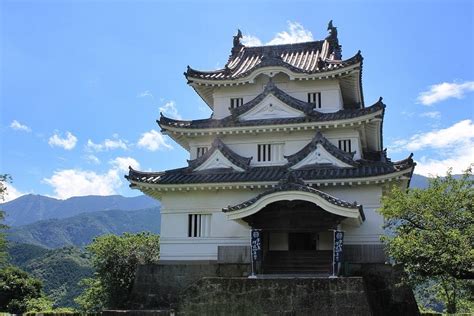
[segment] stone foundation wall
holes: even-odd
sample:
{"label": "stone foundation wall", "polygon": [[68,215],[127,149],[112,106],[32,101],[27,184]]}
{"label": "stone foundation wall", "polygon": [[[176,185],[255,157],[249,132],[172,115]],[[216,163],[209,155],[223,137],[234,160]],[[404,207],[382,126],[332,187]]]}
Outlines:
{"label": "stone foundation wall", "polygon": [[249,264],[224,264],[213,262],[192,262],[184,264],[182,263],[165,262],[155,265],[142,265],[137,268],[132,295],[132,308],[144,309],[167,308],[175,305],[182,290],[204,277],[247,277],[250,273],[250,268]]}
{"label": "stone foundation wall", "polygon": [[301,278],[267,279],[229,278],[204,278],[185,290],[182,295],[177,309],[179,315],[316,315],[320,316],[329,315],[348,315],[359,316],[372,315],[365,288],[363,278],[358,277],[354,278],[339,278],[335,279],[323,278]]}
{"label": "stone foundation wall", "polygon": [[378,264],[347,264],[344,270],[344,276],[336,279],[322,278],[269,278],[248,279],[249,264],[222,264],[214,262],[196,262],[185,264],[170,263],[166,264],[139,266],[134,285],[131,308],[146,309],[172,308],[177,310],[177,315],[258,315],[262,313],[288,315],[408,315],[420,315],[411,289],[399,285],[401,278],[401,272],[390,265]]}

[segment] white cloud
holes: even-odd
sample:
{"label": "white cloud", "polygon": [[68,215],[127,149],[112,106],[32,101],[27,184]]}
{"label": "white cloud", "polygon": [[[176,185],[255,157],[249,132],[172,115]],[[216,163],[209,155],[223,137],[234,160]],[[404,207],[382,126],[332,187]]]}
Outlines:
{"label": "white cloud", "polygon": [[138,147],[144,148],[148,150],[153,151],[165,149],[170,149],[174,148],[171,145],[167,144],[165,139],[163,135],[155,130],[151,130],[148,132],[143,133],[141,137],[138,142]]}
{"label": "white cloud", "polygon": [[118,170],[126,172],[129,170],[129,166],[136,170],[140,168],[140,163],[139,165],[138,161],[133,158],[129,157],[117,157],[109,162],[113,167],[118,169]]}
{"label": "white cloud", "polygon": [[471,163],[474,163],[474,123],[470,120],[463,120],[443,129],[435,130],[425,133],[416,134],[406,140],[397,140],[389,149],[395,152],[404,151],[433,150],[429,157],[423,156],[417,161],[417,165],[414,171],[418,174],[427,175],[445,175],[449,167],[453,169],[453,173],[460,173],[467,169]]}
{"label": "white cloud", "polygon": [[433,111],[429,112],[425,112],[420,114],[421,117],[425,117],[433,119],[440,119],[441,117],[441,113],[438,111]]}
{"label": "white cloud", "polygon": [[419,159],[421,160],[416,160],[417,165],[415,168],[415,173],[424,175],[425,176],[445,176],[448,169],[452,168],[452,174],[460,174],[464,172],[470,165],[474,163],[474,141],[470,141],[469,147],[461,147],[451,150],[449,150],[443,153],[442,157],[438,159],[428,158],[424,156]]}
{"label": "white cloud", "polygon": [[286,44],[303,42],[312,41],[313,39],[312,33],[304,28],[300,23],[288,21],[289,32],[285,31],[278,33],[272,40],[267,43],[267,45],[271,45]]}
{"label": "white cloud", "polygon": [[56,197],[60,199],[66,199],[73,196],[94,195],[109,195],[116,194],[116,191],[122,184],[118,169],[110,169],[108,172],[101,174],[91,171],[85,171],[77,169],[67,169],[63,170],[55,171],[50,178],[44,178],[43,181],[53,187]]}
{"label": "white cloud", "polygon": [[66,137],[62,138],[56,133],[52,136],[49,139],[48,144],[53,147],[55,146],[64,148],[66,150],[70,150],[74,148],[77,142],[77,137],[72,134],[71,132],[67,131],[66,133]]}
{"label": "white cloud", "polygon": [[44,178],[43,181],[52,186],[55,193],[54,197],[61,199],[66,199],[73,196],[96,195],[112,195],[118,193],[118,189],[122,186],[123,172],[128,172],[128,165],[135,169],[139,169],[140,165],[136,160],[130,157],[117,157],[109,161],[111,168],[107,171],[103,173],[98,173],[90,170],[72,169],[56,170],[50,178]]}
{"label": "white cloud", "polygon": [[474,126],[472,120],[463,120],[447,128],[424,133],[416,134],[408,139],[395,141],[391,149],[395,151],[407,150],[410,151],[419,150],[427,148],[449,148],[461,146],[473,142],[474,134]]}
{"label": "white cloud", "polygon": [[174,101],[168,101],[170,102],[164,103],[166,104],[159,108],[160,112],[172,118],[178,119],[182,119],[181,115],[179,114]]}
{"label": "white cloud", "polygon": [[153,97],[152,93],[148,90],[145,90],[145,91],[138,93],[137,96],[138,98],[149,97],[153,98]]}
{"label": "white cloud", "polygon": [[0,199],[0,203],[4,202],[8,202],[13,200],[25,194],[16,189],[12,184],[7,182],[3,184],[6,186],[6,194],[4,195],[4,199],[2,202]]}
{"label": "white cloud", "polygon": [[11,124],[10,123],[10,128],[20,131],[31,132],[31,128],[23,124],[22,124],[16,120],[13,120]]}
{"label": "white cloud", "polygon": [[114,134],[112,139],[106,139],[101,143],[94,143],[92,140],[88,139],[86,147],[91,150],[98,151],[110,150],[119,149],[127,150],[128,148],[127,142],[119,138],[118,134]]}
{"label": "white cloud", "polygon": [[[288,30],[277,33],[274,38],[269,41],[264,45],[274,45],[295,43],[313,41],[313,36],[311,32],[303,27],[300,23],[288,21]],[[261,46],[262,44],[261,40],[255,36],[251,35],[244,35],[242,39],[242,43],[247,46]]]}
{"label": "white cloud", "polygon": [[474,91],[474,81],[470,81],[462,83],[449,83],[445,82],[438,84],[433,85],[429,87],[429,90],[419,93],[417,100],[424,105],[431,105],[438,102],[451,98],[455,98],[459,99],[463,98],[465,93],[470,91]]}
{"label": "white cloud", "polygon": [[88,162],[95,164],[100,164],[101,162],[99,158],[96,156],[91,154],[84,157]]}
{"label": "white cloud", "polygon": [[251,35],[243,35],[242,40],[242,44],[249,47],[256,46],[262,46],[263,44],[259,38],[255,36]]}

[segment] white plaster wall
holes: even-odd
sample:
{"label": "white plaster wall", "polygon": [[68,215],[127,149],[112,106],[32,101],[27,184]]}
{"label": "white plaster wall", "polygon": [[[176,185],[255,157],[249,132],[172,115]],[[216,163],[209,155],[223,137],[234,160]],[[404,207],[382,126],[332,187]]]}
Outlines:
{"label": "white plaster wall", "polygon": [[[249,227],[244,221],[238,221],[228,220],[226,216],[222,211],[223,207],[240,203],[247,200],[263,191],[261,190],[238,190],[210,191],[207,190],[203,191],[177,192],[170,192],[163,194],[161,201],[161,217],[160,256],[161,260],[217,260],[217,245],[249,245]],[[210,236],[206,237],[188,237],[188,214],[211,214],[211,221]]]}
{"label": "white plaster wall", "polygon": [[[184,192],[169,192],[164,194],[162,198],[161,223],[161,260],[217,260],[217,246],[222,245],[249,245],[249,227],[245,222],[229,220],[222,211],[223,207],[240,203],[260,194],[264,189],[254,190],[247,190],[198,191]],[[345,232],[345,244],[380,244],[380,237],[383,233],[383,218],[375,211],[379,207],[383,188],[373,185],[363,185],[351,187],[325,187],[320,190],[349,202],[356,201],[363,205],[366,219],[359,227],[352,224],[343,224],[342,228]],[[187,237],[188,229],[188,216],[190,214],[211,214],[211,228],[209,237]],[[288,237],[286,233],[273,235],[270,239],[272,250],[288,250]],[[331,232],[319,232],[319,250],[332,250],[332,237]]]}
{"label": "white plaster wall", "polygon": [[[273,165],[271,164],[281,165],[287,163],[286,159],[275,162],[269,162],[261,163],[257,162],[257,144],[266,144],[270,143],[279,144],[284,144],[283,149],[283,155],[290,155],[296,153],[309,143],[316,133],[315,129],[312,131],[285,132],[260,133],[248,134],[237,134],[220,137],[224,143],[231,149],[240,155],[246,157],[254,157],[251,162],[251,166],[262,165]],[[359,131],[353,128],[345,128],[333,129],[322,132],[323,134],[333,145],[338,146],[338,139],[350,139],[352,150],[356,152],[354,156],[356,160],[361,158],[360,137]],[[196,159],[197,147],[206,146],[210,147],[213,139],[208,137],[195,137],[190,140],[190,159]]]}
{"label": "white plaster wall", "polygon": [[363,205],[363,210],[366,218],[360,227],[349,224],[343,224],[342,228],[345,232],[344,244],[381,244],[380,237],[384,232],[382,227],[384,222],[383,217],[376,211],[380,206],[380,200],[382,196],[382,187],[374,185],[362,185],[353,187],[321,188],[321,190],[348,202],[356,202]]}
{"label": "white plaster wall", "polygon": [[[303,101],[307,102],[307,93],[312,92],[321,92],[321,98],[322,108],[317,110],[321,112],[335,112],[343,108],[343,101],[340,86],[337,79],[309,80],[301,81],[289,80],[288,76],[284,74],[279,74],[272,79],[279,88],[292,96]],[[214,109],[213,118],[219,119],[230,115],[229,106],[230,108],[230,98],[243,98],[244,103],[250,101],[263,91],[265,85],[268,81],[267,75],[261,75],[256,78],[254,83],[236,86],[224,86],[215,88],[213,95],[214,105]]]}

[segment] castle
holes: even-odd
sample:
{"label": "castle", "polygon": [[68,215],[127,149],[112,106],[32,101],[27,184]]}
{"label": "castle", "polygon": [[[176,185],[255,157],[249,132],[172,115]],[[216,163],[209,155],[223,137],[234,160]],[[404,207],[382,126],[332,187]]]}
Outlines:
{"label": "castle", "polygon": [[223,69],[212,71],[199,71],[189,67],[185,73],[187,82],[213,111],[210,118],[189,121],[173,119],[162,115],[158,121],[162,131],[190,153],[186,167],[166,171],[146,172],[131,169],[126,177],[133,188],[161,201],[160,263],[249,263],[250,231],[258,229],[262,237],[259,274],[305,273],[330,274],[334,239],[333,230],[344,231],[344,261],[355,263],[382,263],[386,261],[380,237],[383,233],[383,217],[377,213],[381,198],[392,185],[408,187],[415,165],[411,157],[395,163],[389,159],[383,147],[383,125],[385,106],[381,98],[368,107],[364,102],[362,79],[363,58],[359,50],[352,58],[343,59],[336,28],[331,21],[328,26],[329,34],[325,39],[311,42],[270,46],[248,47],[242,44],[240,30],[234,38],[230,56]]}

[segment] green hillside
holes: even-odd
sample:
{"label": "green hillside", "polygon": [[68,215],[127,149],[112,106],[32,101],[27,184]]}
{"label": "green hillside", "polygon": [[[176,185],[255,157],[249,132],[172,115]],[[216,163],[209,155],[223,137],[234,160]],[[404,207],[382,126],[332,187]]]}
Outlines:
{"label": "green hillside", "polygon": [[34,245],[10,243],[9,248],[10,257],[12,264],[17,265],[26,271],[43,281],[44,290],[48,296],[52,298],[57,306],[75,306],[73,299],[80,294],[81,289],[77,284],[81,279],[92,276],[93,272],[88,256],[83,250],[73,247],[67,247],[58,249],[50,250]]}
{"label": "green hillside", "polygon": [[159,207],[152,208],[134,211],[124,211],[120,210],[102,211],[88,213],[84,213],[71,217],[63,219],[55,219],[45,220],[22,226],[13,227],[8,230],[8,239],[13,242],[34,245],[51,249],[72,246],[83,247],[90,243],[94,237],[106,234],[121,234],[125,232],[136,233],[136,232],[147,231],[154,233],[159,233],[160,227],[160,218]]}

